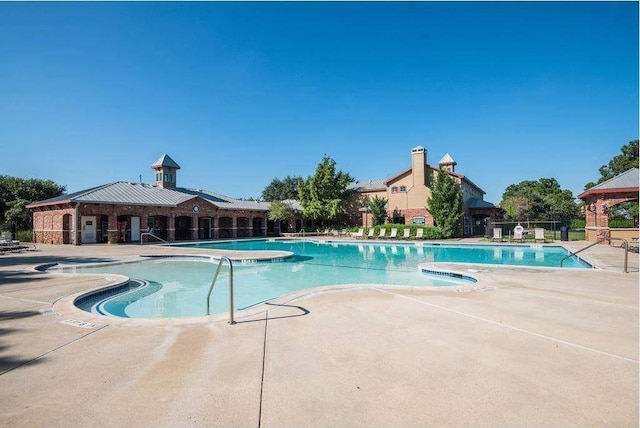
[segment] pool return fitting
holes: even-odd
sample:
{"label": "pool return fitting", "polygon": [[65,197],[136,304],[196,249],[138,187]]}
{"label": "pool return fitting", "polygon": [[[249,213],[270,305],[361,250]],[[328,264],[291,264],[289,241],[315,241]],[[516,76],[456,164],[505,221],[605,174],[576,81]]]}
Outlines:
{"label": "pool return fitting", "polygon": [[[233,269],[233,265],[230,257],[223,256],[218,259],[218,266],[216,270],[215,274],[212,280],[207,296],[207,309],[206,314],[210,316],[210,297],[219,273],[224,261],[228,262],[229,268],[229,291],[230,299],[229,320],[229,324],[235,324],[234,317],[234,308]],[[212,264],[216,259],[213,257],[211,257]]]}

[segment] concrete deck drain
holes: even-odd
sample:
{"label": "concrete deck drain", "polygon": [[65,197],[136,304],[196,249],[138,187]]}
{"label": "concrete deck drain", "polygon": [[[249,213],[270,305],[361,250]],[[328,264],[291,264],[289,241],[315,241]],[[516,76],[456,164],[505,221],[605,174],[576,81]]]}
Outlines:
{"label": "concrete deck drain", "polygon": [[98,325],[92,323],[81,321],[71,319],[67,319],[60,322],[64,324],[82,328],[92,329],[98,327]]}

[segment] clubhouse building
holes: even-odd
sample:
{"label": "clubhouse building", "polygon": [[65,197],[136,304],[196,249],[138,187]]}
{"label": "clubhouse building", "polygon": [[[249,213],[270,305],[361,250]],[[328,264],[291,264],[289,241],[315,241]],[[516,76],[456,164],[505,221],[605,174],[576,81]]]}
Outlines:
{"label": "clubhouse building", "polygon": [[[269,202],[240,200],[206,190],[177,187],[177,177],[180,166],[166,153],[150,166],[155,171],[155,185],[118,181],[26,205],[33,213],[33,242],[51,244],[75,244],[140,242],[144,233],[149,231],[163,240],[173,241],[260,237],[300,231],[303,226],[316,227],[313,222],[303,219],[298,201],[287,201],[292,207],[293,215],[291,219],[273,222],[268,219]],[[433,225],[433,218],[426,207],[426,200],[431,194],[431,186],[438,170],[443,167],[460,187],[463,195],[463,218],[459,233],[465,236],[485,233],[486,219],[498,219],[502,210],[483,199],[484,191],[463,175],[455,172],[456,162],[447,153],[436,166],[427,165],[427,150],[416,146],[411,152],[411,167],[388,179],[353,183],[350,187],[355,199],[348,204],[351,208],[345,222],[350,226],[371,226],[371,215],[368,211],[368,200],[376,195],[388,199],[388,221],[393,223]]]}
{"label": "clubhouse building", "polygon": [[165,154],[150,166],[155,170],[155,185],[119,181],[34,203],[27,206],[33,213],[33,232],[35,242],[53,244],[123,243],[140,241],[142,233],[150,230],[155,235],[167,241],[266,236],[267,215],[269,208],[269,203],[239,200],[205,190],[176,187],[177,173],[180,167],[172,158]]}
{"label": "clubhouse building", "polygon": [[377,196],[387,199],[387,217],[390,222],[396,224],[407,224],[434,225],[434,220],[426,206],[427,198],[431,196],[433,183],[439,169],[444,169],[454,180],[462,192],[463,206],[462,222],[460,226],[461,235],[468,236],[485,234],[485,225],[489,219],[494,221],[501,218],[502,210],[493,204],[484,200],[484,191],[467,177],[455,171],[457,163],[448,153],[441,158],[437,166],[429,165],[427,161],[427,150],[419,145],[411,150],[411,163],[410,167],[385,180],[374,180],[354,183],[349,187],[359,193],[360,197],[358,203],[360,207],[356,216],[361,217],[361,225],[372,225],[371,214],[368,209],[368,201]]}

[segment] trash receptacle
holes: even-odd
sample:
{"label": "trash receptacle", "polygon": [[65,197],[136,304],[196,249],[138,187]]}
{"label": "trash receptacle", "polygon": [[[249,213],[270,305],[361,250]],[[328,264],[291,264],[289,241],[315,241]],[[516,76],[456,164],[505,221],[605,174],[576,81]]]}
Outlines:
{"label": "trash receptacle", "polygon": [[563,225],[560,229],[561,241],[569,241],[568,236],[568,227],[564,226]]}

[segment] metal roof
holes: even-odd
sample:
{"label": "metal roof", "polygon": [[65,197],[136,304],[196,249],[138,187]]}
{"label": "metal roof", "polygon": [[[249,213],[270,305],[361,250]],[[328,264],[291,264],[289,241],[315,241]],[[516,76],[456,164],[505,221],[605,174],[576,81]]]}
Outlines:
{"label": "metal roof", "polygon": [[378,190],[382,189],[386,189],[385,180],[368,180],[364,181],[356,181],[348,185],[347,188],[348,190],[365,191]]}
{"label": "metal roof", "polygon": [[456,164],[458,163],[451,157],[449,153],[446,153],[438,163],[439,165],[443,165]]}
{"label": "metal roof", "polygon": [[148,184],[125,182],[120,181],[99,186],[41,201],[28,205],[27,208],[32,208],[59,203],[95,203],[123,205],[156,206],[174,207],[186,201],[199,197],[208,201],[220,209],[268,211],[270,204],[265,202],[249,201],[240,200],[204,190],[183,188],[169,189]]}
{"label": "metal roof", "polygon": [[466,203],[467,208],[472,209],[494,208],[496,208],[496,206],[492,203],[478,198],[472,197],[467,200]]}
{"label": "metal roof", "polygon": [[621,189],[622,188],[636,188],[639,186],[640,176],[640,170],[637,168],[632,168],[623,173],[604,182],[590,188],[589,190]]}
{"label": "metal roof", "polygon": [[268,211],[270,204],[266,202],[250,201],[237,199],[217,193],[205,190],[198,189],[176,188],[175,190],[182,193],[200,197],[210,202],[214,205],[222,209],[249,210],[264,211]]}
{"label": "metal roof", "polygon": [[173,206],[193,198],[194,196],[147,184],[126,182],[120,181],[101,186],[50,199],[32,204],[32,206],[46,205],[62,201],[88,203],[126,204],[131,205]]}
{"label": "metal roof", "polygon": [[172,167],[180,170],[180,166],[168,155],[164,153],[158,160],[151,165],[152,168],[162,167],[163,166]]}
{"label": "metal roof", "polygon": [[283,202],[289,205],[293,210],[301,211],[304,209],[303,208],[299,201],[294,199],[287,199],[282,201]]}

